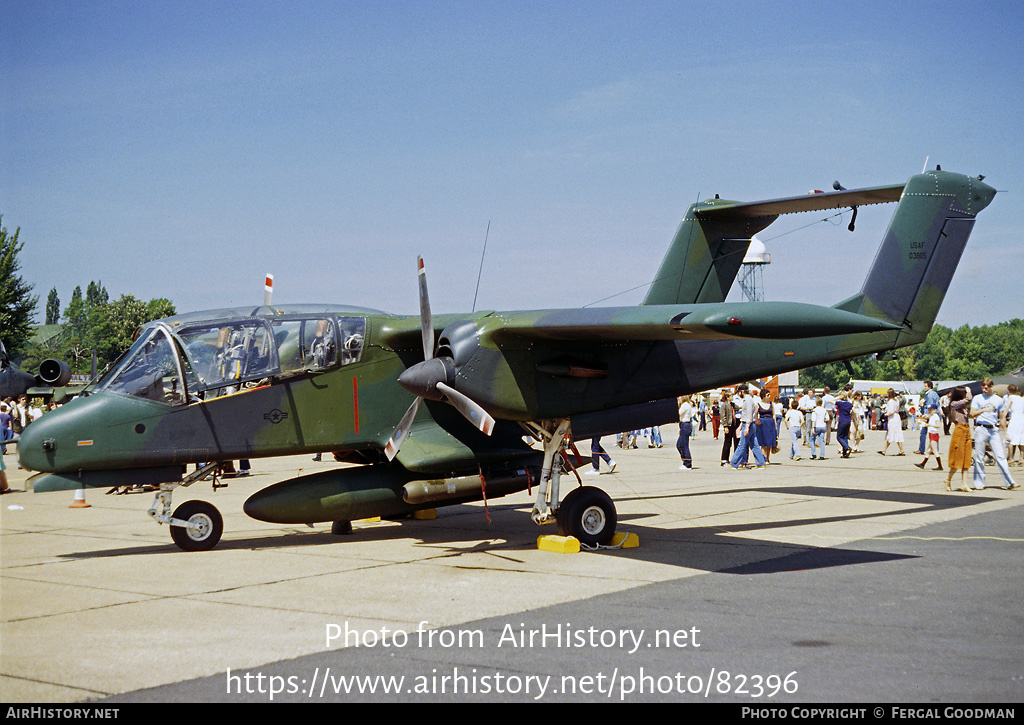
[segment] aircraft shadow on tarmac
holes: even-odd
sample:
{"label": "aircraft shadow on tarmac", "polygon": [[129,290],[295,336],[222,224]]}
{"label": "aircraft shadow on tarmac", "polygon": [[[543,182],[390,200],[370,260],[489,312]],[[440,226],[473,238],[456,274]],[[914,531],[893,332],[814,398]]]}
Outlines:
{"label": "aircraft shadow on tarmac", "polygon": [[[619,515],[620,530],[637,534],[641,547],[627,550],[603,550],[596,553],[712,572],[746,575],[853,565],[914,558],[918,555],[756,539],[745,535],[751,532],[876,520],[887,517],[974,506],[994,499],[983,496],[960,497],[951,495],[814,486],[751,486],[729,490],[701,491],[633,498],[638,501],[756,493],[776,493],[788,496],[842,499],[866,499],[906,505],[905,509],[798,519],[786,519],[710,526],[648,527],[640,523],[650,515]],[[435,549],[437,554],[424,560],[484,554],[503,560],[502,567],[526,561],[515,552],[536,549],[536,534],[555,533],[549,528],[537,529],[529,519],[529,504],[489,504],[487,515],[479,506],[456,506],[443,509],[437,521],[422,521],[410,519],[395,523],[354,527],[351,534],[337,536],[324,529],[280,528],[280,536],[225,537],[217,551],[269,550],[416,539],[410,547]],[[217,553],[181,553],[164,543],[68,554],[64,559],[86,559],[118,556],[163,555],[206,557]],[[482,568],[481,561],[467,562],[467,567]],[[494,535],[483,541],[481,529]]]}

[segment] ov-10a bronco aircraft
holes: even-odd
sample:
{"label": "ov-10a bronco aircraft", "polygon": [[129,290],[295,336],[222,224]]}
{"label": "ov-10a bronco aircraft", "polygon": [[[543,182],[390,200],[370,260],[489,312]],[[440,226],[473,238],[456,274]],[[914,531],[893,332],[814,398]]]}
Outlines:
{"label": "ov-10a bronco aircraft", "polygon": [[[796,369],[920,343],[930,330],[978,214],[997,193],[981,179],[935,170],[911,177],[905,184],[823,193],[748,203],[711,199],[691,205],[641,306],[431,315],[422,261],[419,270],[420,316],[397,316],[351,306],[291,305],[210,311],[176,316],[143,325],[128,352],[91,391],[30,425],[18,445],[22,466],[40,472],[31,479],[35,492],[137,484],[159,484],[150,515],[170,527],[173,540],[186,551],[212,549],[223,533],[218,509],[203,501],[187,501],[171,513],[171,491],[207,475],[219,461],[334,451],[343,460],[363,464],[300,476],[257,491],[243,505],[248,516],[274,523],[334,522],[335,532],[345,531],[353,519],[407,514],[419,509],[494,498],[535,487],[534,522],[556,521],[559,532],[591,545],[608,542],[617,526],[615,505],[602,490],[584,485],[561,497],[558,484],[570,465],[565,451],[570,441],[677,421],[676,396]],[[899,202],[861,291],[833,306],[775,302],[725,303],[751,237],[783,214]],[[185,464],[205,464],[186,474]]]}

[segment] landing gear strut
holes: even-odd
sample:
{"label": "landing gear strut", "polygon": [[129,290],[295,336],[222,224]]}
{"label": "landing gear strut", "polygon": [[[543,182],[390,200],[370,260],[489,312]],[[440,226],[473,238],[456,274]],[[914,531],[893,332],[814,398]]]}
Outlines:
{"label": "landing gear strut", "polygon": [[[171,503],[172,491],[179,486],[187,486],[203,478],[216,469],[219,463],[210,463],[185,477],[182,481],[161,484],[148,514],[159,523],[169,524],[172,539],[177,546],[185,551],[206,551],[214,548],[221,538],[223,530],[223,519],[216,507],[209,503],[199,500],[188,501],[182,504],[171,515]],[[214,489],[218,487],[214,478]]]}
{"label": "landing gear strut", "polygon": [[531,429],[543,443],[544,455],[538,493],[531,514],[532,520],[539,525],[555,520],[560,534],[564,536],[574,536],[583,544],[590,546],[608,543],[614,534],[617,523],[617,516],[614,504],[609,496],[597,487],[585,486],[573,490],[559,503],[559,488],[560,478],[565,469],[564,451],[570,443],[568,419],[530,424]]}

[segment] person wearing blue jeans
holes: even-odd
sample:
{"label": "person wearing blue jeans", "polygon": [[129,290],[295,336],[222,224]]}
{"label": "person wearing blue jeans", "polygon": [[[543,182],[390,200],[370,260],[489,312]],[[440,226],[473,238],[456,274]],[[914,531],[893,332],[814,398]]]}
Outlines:
{"label": "person wearing blue jeans", "polygon": [[738,438],[737,447],[729,464],[734,469],[738,470],[740,462],[746,464],[748,452],[753,452],[757,468],[762,469],[766,467],[766,462],[757,435],[757,425],[755,425],[757,403],[751,396],[747,395],[748,388],[744,383],[737,387],[740,404],[740,409],[738,415],[740,422],[737,432]]}
{"label": "person wearing blue jeans", "polygon": [[848,458],[851,452],[851,448],[849,444],[849,437],[854,413],[852,404],[849,400],[847,394],[844,390],[838,397],[835,406],[837,421],[837,441],[842,448],[841,457]]}
{"label": "person wearing blue jeans", "polygon": [[696,412],[691,402],[690,396],[684,396],[679,399],[679,426],[680,430],[677,442],[677,449],[682,461],[679,470],[688,470],[692,469],[692,458],[689,446],[689,440],[693,431],[693,419]]}
{"label": "person wearing blue jeans", "polygon": [[[939,397],[937,393],[933,388],[934,384],[931,380],[924,381],[925,392],[921,408],[923,411],[928,412],[932,406],[939,407]],[[926,425],[921,428],[919,447],[918,453],[923,455],[926,449],[928,426]]]}
{"label": "person wearing blue jeans", "polygon": [[822,397],[818,396],[816,399],[816,406],[813,411],[813,416],[811,446],[811,460],[824,460],[826,433],[828,422],[828,413],[824,407]]}
{"label": "person wearing blue jeans", "polygon": [[796,398],[790,400],[790,409],[787,413],[784,419],[790,432],[791,442],[791,452],[790,456],[791,460],[797,461],[801,459],[802,454],[800,444],[801,429],[802,429],[804,417],[798,407],[798,402]]}
{"label": "person wearing blue jeans", "polygon": [[974,486],[977,491],[985,488],[985,458],[986,446],[990,446],[998,467],[1008,490],[1014,490],[1021,487],[1011,478],[1001,439],[1002,427],[1005,423],[1005,408],[1003,399],[993,393],[993,381],[990,377],[982,380],[982,393],[971,400],[970,416],[975,420],[973,472]]}
{"label": "person wearing blue jeans", "polygon": [[739,431],[740,435],[738,441],[737,448],[729,465],[734,469],[738,469],[741,463],[746,464],[748,453],[752,452],[758,469],[766,468],[767,464],[763,454],[757,434],[757,425],[751,423],[741,423]]}
{"label": "person wearing blue jeans", "polygon": [[609,468],[609,473],[614,472],[616,465],[609,455],[600,444],[600,437],[594,437],[591,441],[592,465],[591,471],[586,472],[592,475],[600,474],[600,461],[604,459]]}

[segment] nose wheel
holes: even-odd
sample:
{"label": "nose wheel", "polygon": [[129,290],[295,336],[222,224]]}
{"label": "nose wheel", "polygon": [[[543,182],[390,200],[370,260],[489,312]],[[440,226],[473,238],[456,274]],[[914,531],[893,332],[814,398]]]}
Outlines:
{"label": "nose wheel", "polygon": [[174,512],[170,527],[171,536],[176,545],[184,551],[206,551],[212,549],[220,540],[223,530],[223,519],[216,507],[204,501],[194,500],[181,504]]}

